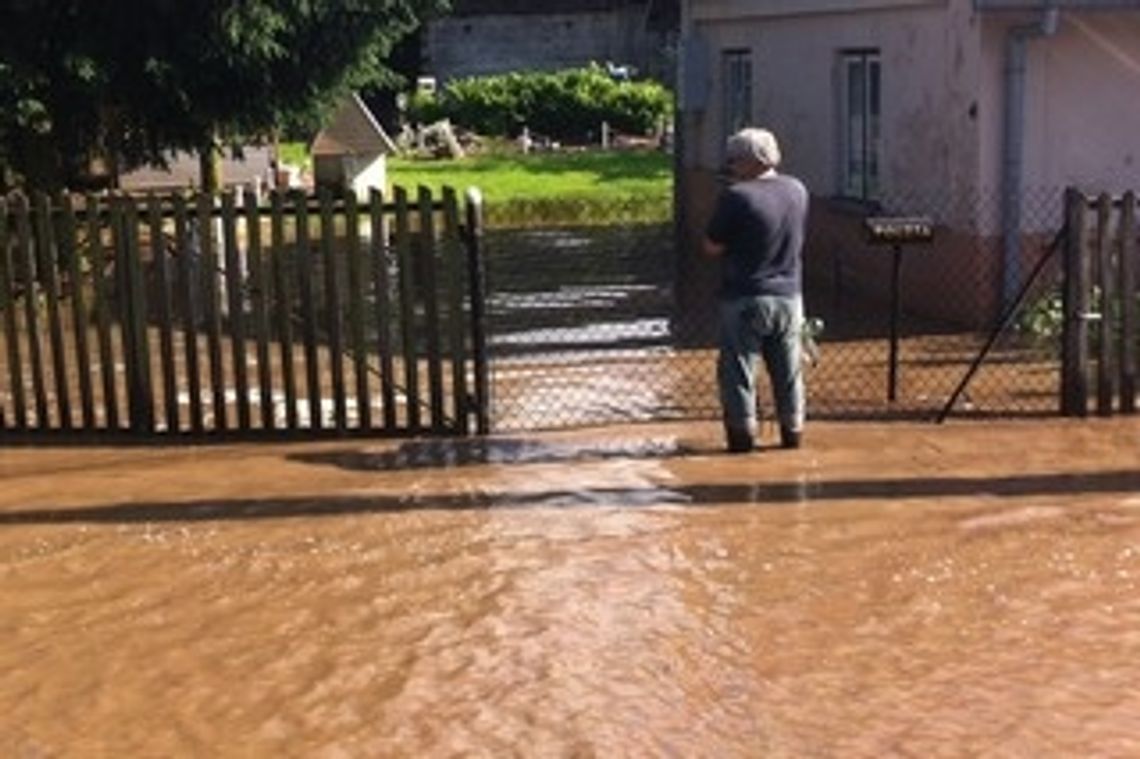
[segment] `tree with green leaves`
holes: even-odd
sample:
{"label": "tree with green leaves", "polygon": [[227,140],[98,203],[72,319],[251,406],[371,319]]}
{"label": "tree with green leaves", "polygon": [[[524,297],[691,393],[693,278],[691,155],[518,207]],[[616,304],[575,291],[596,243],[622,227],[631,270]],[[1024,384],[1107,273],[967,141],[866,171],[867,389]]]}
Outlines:
{"label": "tree with green leaves", "polygon": [[113,161],[112,171],[159,160],[171,149],[195,150],[209,158],[224,145],[290,131],[311,130],[329,108],[351,90],[398,82],[385,62],[397,42],[429,17],[446,9],[447,0],[114,0],[5,0],[0,11],[0,162],[29,188],[58,189],[81,181],[94,155]]}

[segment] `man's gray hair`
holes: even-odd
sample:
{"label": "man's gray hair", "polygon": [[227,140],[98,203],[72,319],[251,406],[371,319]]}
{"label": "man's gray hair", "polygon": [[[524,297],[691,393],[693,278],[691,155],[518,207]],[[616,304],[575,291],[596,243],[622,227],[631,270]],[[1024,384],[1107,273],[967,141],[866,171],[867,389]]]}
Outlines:
{"label": "man's gray hair", "polygon": [[737,132],[728,138],[726,145],[726,160],[750,159],[759,162],[770,168],[775,168],[780,164],[781,155],[778,143],[774,135],[768,130],[757,128],[746,128]]}

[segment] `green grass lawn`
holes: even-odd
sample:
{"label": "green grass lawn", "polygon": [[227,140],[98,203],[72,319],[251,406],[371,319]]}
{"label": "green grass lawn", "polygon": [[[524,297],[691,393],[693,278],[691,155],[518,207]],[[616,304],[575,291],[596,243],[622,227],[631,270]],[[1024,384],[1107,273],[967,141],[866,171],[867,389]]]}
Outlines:
{"label": "green grass lawn", "polygon": [[[411,191],[423,184],[435,191],[448,184],[461,192],[469,187],[478,187],[488,202],[549,201],[564,199],[608,201],[667,199],[671,197],[673,178],[672,156],[656,151],[590,151],[521,154],[499,152],[475,155],[460,159],[426,159],[391,157],[388,163],[389,185],[401,185]],[[282,161],[310,169],[310,159],[303,143],[285,143],[280,146]]]}
{"label": "green grass lawn", "polygon": [[[491,224],[531,224],[564,222],[605,223],[619,219],[654,222],[666,221],[672,214],[673,156],[657,151],[588,151],[528,154],[498,151],[455,159],[388,158],[388,190],[398,184],[414,194],[421,184],[437,194],[442,187],[451,186],[461,194],[473,186],[482,192]],[[282,145],[282,160],[309,168],[309,158],[303,143]]]}
{"label": "green grass lawn", "polygon": [[422,184],[435,191],[448,184],[461,192],[470,187],[480,188],[488,204],[560,200],[595,201],[599,203],[669,201],[672,191],[672,157],[655,151],[588,151],[559,153],[478,155],[454,160],[435,160],[392,158],[388,164],[388,184],[404,186],[411,191]]}

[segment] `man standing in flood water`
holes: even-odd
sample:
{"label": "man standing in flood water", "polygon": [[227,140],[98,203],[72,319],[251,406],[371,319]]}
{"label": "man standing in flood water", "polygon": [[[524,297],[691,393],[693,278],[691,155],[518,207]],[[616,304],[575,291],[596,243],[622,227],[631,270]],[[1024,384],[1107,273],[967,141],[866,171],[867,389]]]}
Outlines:
{"label": "man standing in flood water", "polygon": [[704,254],[721,259],[722,273],[719,295],[720,337],[717,376],[728,451],[740,453],[753,450],[758,432],[755,372],[761,357],[771,382],[782,448],[796,448],[800,446],[805,414],[805,393],[801,362],[801,333],[803,328],[802,257],[808,209],[808,193],[803,183],[795,177],[779,174],[780,152],[776,137],[766,129],[746,128],[729,137],[726,144],[726,161],[730,185],[722,192],[706,231]]}

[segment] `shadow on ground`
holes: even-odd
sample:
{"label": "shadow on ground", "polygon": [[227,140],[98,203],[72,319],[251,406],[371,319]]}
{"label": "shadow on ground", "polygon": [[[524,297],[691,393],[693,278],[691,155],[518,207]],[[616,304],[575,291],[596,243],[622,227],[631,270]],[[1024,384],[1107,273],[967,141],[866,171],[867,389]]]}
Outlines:
{"label": "shadow on ground", "polygon": [[100,523],[194,522],[322,517],[441,510],[536,508],[622,508],[664,506],[700,507],[733,504],[785,505],[857,500],[887,501],[924,498],[979,497],[1013,498],[1029,496],[1076,494],[1134,494],[1140,491],[1140,472],[1133,470],[1114,470],[1083,474],[1044,474],[1001,477],[858,479],[815,483],[796,481],[718,484],[697,484],[686,486],[549,490],[530,493],[475,492],[426,494],[245,499],[140,504],[136,502],[90,507],[11,511],[0,514],[0,526],[43,524]]}
{"label": "shadow on ground", "polygon": [[699,454],[697,449],[672,441],[645,441],[605,443],[587,446],[576,443],[563,445],[522,438],[461,438],[457,439],[428,439],[406,442],[391,450],[375,451],[360,449],[299,453],[287,455],[286,460],[307,464],[329,466],[352,471],[387,471],[497,464],[554,463],[619,458],[650,459]]}

